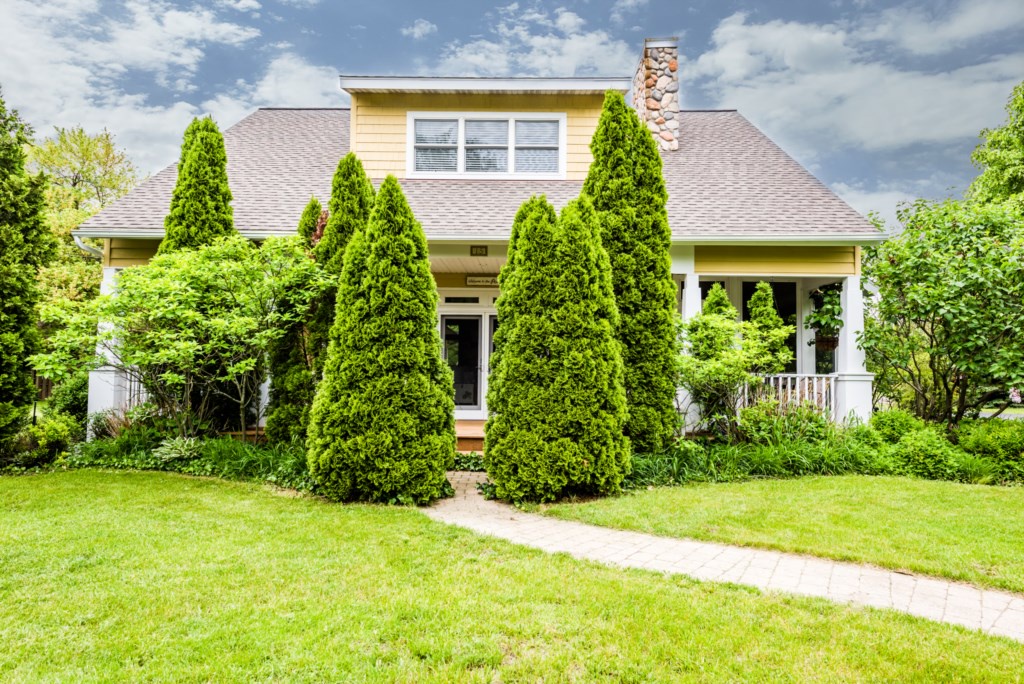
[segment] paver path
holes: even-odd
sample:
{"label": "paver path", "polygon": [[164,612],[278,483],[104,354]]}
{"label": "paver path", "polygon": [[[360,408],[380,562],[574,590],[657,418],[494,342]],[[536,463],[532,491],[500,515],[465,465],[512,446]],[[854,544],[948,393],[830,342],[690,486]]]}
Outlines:
{"label": "paver path", "polygon": [[445,499],[424,511],[430,518],[550,552],[563,552],[578,558],[620,566],[688,575],[701,580],[732,582],[764,589],[825,598],[835,601],[897,610],[938,621],[962,625],[1024,641],[1024,597],[933,578],[905,574],[865,565],[839,562],[787,553],[681,539],[673,539],[635,532],[623,531],[525,513],[505,504],[484,500],[475,487],[486,478],[483,473],[453,472],[448,475],[456,491],[455,498]]}

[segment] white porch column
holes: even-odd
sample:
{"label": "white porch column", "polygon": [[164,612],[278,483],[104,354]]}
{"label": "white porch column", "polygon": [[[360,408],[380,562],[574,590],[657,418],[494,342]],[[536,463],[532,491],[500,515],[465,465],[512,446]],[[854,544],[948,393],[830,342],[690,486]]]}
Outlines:
{"label": "white porch column", "polygon": [[[114,409],[121,408],[127,401],[127,381],[119,371],[108,365],[103,365],[89,372],[87,410],[89,416]],[[101,295],[108,295],[112,293],[117,280],[119,269],[111,267],[104,267],[100,289]],[[98,348],[96,353],[111,361],[112,354],[109,350],[102,348]],[[100,321],[99,326],[101,330],[108,328],[110,324]],[[90,425],[88,439],[92,438]]]}
{"label": "white porch column", "polygon": [[[699,283],[699,276],[695,273],[689,272],[684,274],[683,296],[681,318],[685,322],[701,313],[702,305]],[[677,404],[685,413],[683,417],[684,431],[690,432],[698,427],[700,420],[700,414],[699,407],[691,403],[688,392],[680,387],[677,391]]]}
{"label": "white porch column", "polygon": [[699,276],[695,273],[685,273],[684,280],[682,310],[682,320],[686,321],[700,313],[702,308],[701,295],[699,284]]}
{"label": "white porch column", "polygon": [[857,345],[857,338],[864,328],[864,307],[859,276],[847,276],[842,283],[841,301],[843,325],[839,333],[836,369],[838,375],[836,391],[837,409],[837,419],[841,421],[851,416],[866,422],[871,417],[872,405],[872,388],[873,374],[866,372],[864,351]]}

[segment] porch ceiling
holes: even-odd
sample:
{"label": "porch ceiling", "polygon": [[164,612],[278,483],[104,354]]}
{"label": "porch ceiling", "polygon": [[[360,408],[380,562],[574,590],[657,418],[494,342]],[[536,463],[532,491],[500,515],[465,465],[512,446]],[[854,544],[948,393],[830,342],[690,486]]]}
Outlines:
{"label": "porch ceiling", "polygon": [[493,275],[498,273],[505,261],[504,256],[498,257],[441,256],[431,256],[430,261],[433,272],[464,273],[484,274]]}

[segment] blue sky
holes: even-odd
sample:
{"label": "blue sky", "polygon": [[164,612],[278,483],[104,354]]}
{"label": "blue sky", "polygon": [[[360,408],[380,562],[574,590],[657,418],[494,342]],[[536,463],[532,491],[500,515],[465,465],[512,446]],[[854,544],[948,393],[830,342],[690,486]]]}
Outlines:
{"label": "blue sky", "polygon": [[1024,76],[1024,0],[950,0],[895,2],[864,0],[746,2],[738,0],[592,0],[490,4],[468,0],[422,1],[236,0],[196,3],[155,0],[4,0],[0,5],[0,83],[6,99],[44,136],[55,126],[83,125],[89,130],[110,129],[143,171],[153,172],[175,159],[181,132],[194,114],[212,113],[225,128],[258,106],[344,106],[348,102],[337,86],[337,74],[631,75],[644,36],[680,36],[684,108],[736,107],[861,212],[874,209],[891,218],[900,199],[959,195],[975,173],[968,160],[981,128],[1001,125],[1009,92]]}

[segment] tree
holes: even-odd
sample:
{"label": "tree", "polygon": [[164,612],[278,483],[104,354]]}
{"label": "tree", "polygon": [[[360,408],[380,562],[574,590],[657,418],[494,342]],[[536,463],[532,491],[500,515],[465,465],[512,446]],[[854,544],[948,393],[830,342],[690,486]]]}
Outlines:
{"label": "tree", "polygon": [[31,130],[14,109],[9,111],[0,95],[0,451],[16,435],[25,416],[25,406],[31,402],[36,392],[27,358],[35,352],[39,341],[36,306],[39,296],[36,280],[38,270],[48,262],[54,251],[54,241],[44,221],[44,196],[46,181],[42,174],[30,175],[26,170],[25,146],[29,145]]}
{"label": "tree", "polygon": [[[331,274],[324,273],[321,264],[316,265],[325,280],[325,290],[311,302],[303,295],[304,289],[300,284],[294,297],[289,292],[279,306],[295,316],[280,338],[268,347],[268,360],[271,383],[267,410],[266,433],[269,440],[276,442],[306,441],[309,412],[315,395],[314,354],[310,343],[309,322],[317,304],[336,290],[336,278]],[[301,246],[312,256],[313,237],[322,235],[327,213],[315,197],[311,198],[301,216],[297,229]]]}
{"label": "tree", "polygon": [[999,400],[1009,404],[1012,389],[1024,386],[1024,316],[1020,315],[1024,292],[1024,219],[1009,206],[949,200],[936,203],[921,200],[899,212],[904,232],[865,252],[863,275],[878,288],[865,294],[869,322],[861,339],[870,367],[882,370],[888,378],[896,377],[907,393],[888,398],[924,419],[955,424],[989,402]]}
{"label": "tree", "polygon": [[770,375],[782,372],[794,356],[787,344],[787,339],[796,331],[794,326],[786,325],[777,311],[771,284],[762,281],[757,283],[755,290],[748,303],[750,328],[749,333],[762,348],[764,353],[759,355],[762,360],[752,368],[753,372],[760,375]]}
{"label": "tree", "polygon": [[674,364],[678,352],[676,287],[671,276],[670,242],[671,238],[666,209],[667,194],[662,174],[662,163],[658,148],[649,131],[632,109],[627,106],[621,93],[609,91],[591,144],[593,159],[582,193],[591,199],[600,219],[600,238],[611,262],[613,289],[619,313],[616,335],[622,346],[629,419],[625,430],[637,452],[657,452],[667,446],[673,438],[678,419],[675,406]]}
{"label": "tree", "polygon": [[1006,105],[1007,120],[1004,126],[994,129],[985,129],[980,133],[984,140],[973,152],[972,160],[982,173],[973,181],[968,193],[969,198],[980,203],[1007,202],[1017,213],[1024,214],[1024,81],[1015,87]]}
{"label": "tree", "polygon": [[571,202],[553,223],[553,210],[543,198],[533,198],[521,212],[511,268],[503,269],[499,316],[503,336],[501,354],[492,373],[499,386],[486,428],[485,461],[499,499],[548,501],[568,493],[606,494],[618,491],[631,466],[629,440],[623,433],[627,416],[621,354],[614,334],[618,316],[612,291],[610,264],[597,236],[596,214],[586,198]]}
{"label": "tree", "polygon": [[[234,408],[238,429],[245,431],[251,411],[259,404],[259,389],[265,377],[267,347],[273,346],[299,317],[298,313],[326,284],[315,264],[309,259],[298,238],[270,238],[259,248],[237,234],[191,250],[181,250],[159,255],[148,264],[122,270],[113,295],[99,297],[75,312],[74,318],[63,320],[50,353],[35,357],[32,362],[42,375],[61,381],[82,366],[80,351],[84,346],[102,350],[102,357],[91,360],[93,366],[109,365],[144,386],[149,400],[176,424],[180,437],[202,434],[219,400]],[[97,329],[96,319],[107,323]]]}
{"label": "tree", "polygon": [[346,251],[323,378],[317,388],[310,421],[307,448],[310,472],[330,499],[410,503],[425,503],[444,495],[449,488],[444,472],[454,464],[454,392],[452,372],[443,360],[437,323],[437,292],[430,270],[426,239],[395,178],[389,175],[382,184],[366,229],[355,234]]}
{"label": "tree", "polygon": [[[340,279],[347,246],[354,235],[365,229],[374,205],[374,190],[359,159],[351,152],[340,160],[332,181],[332,191],[327,222],[314,238],[314,256],[328,274]],[[323,372],[323,366],[336,308],[336,288],[329,288],[314,305],[309,322],[310,346],[313,360],[314,380],[318,382]]]}
{"label": "tree", "polygon": [[29,158],[32,167],[45,173],[49,179],[48,204],[52,208],[56,207],[93,212],[124,195],[135,186],[138,180],[138,173],[124,150],[117,147],[112,134],[105,129],[97,134],[89,134],[80,125],[69,129],[56,127],[54,136],[31,148]]}
{"label": "tree", "polygon": [[222,135],[211,118],[194,119],[184,135],[177,180],[172,196],[169,212],[165,219],[165,235],[159,249],[161,254],[180,249],[193,249],[213,242],[216,238],[234,234],[232,198],[227,175],[227,158]]}

